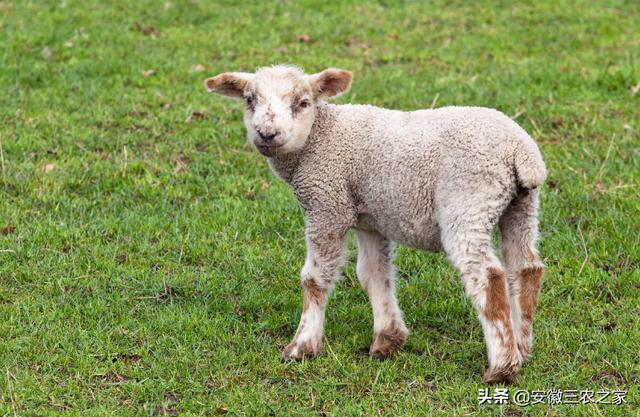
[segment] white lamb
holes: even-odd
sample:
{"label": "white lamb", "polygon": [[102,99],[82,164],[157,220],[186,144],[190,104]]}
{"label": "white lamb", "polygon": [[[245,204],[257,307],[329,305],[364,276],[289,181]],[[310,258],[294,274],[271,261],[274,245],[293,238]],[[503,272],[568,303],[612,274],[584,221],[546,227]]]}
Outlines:
{"label": "white lamb", "polygon": [[[326,304],[340,272],[348,229],[356,229],[358,241],[357,275],[373,306],[374,334],[369,354],[383,359],[401,348],[408,334],[395,294],[392,241],[431,252],[443,249],[459,271],[482,325],[488,352],[489,367],[483,376],[486,383],[512,382],[532,350],[532,326],[544,269],[535,248],[538,231],[537,213],[539,190],[547,174],[540,152],[530,136],[507,116],[491,108],[453,107],[409,112],[389,110],[367,105],[331,105],[324,101],[348,90],[352,79],[351,72],[333,68],[309,76],[291,65],[260,68],[256,73],[224,73],[205,81],[207,90],[246,101],[244,120],[250,141],[267,158],[272,170],[291,186],[306,215],[307,258],[301,273],[304,298],[303,310],[298,330],[282,354],[286,360],[318,355],[321,349]],[[501,230],[504,268],[492,249],[492,232],[497,224]]]}

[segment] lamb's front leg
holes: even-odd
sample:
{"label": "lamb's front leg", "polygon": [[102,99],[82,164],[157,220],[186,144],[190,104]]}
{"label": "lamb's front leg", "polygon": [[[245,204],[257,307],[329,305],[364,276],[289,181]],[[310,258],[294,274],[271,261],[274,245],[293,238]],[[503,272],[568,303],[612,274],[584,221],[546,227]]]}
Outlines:
{"label": "lamb's front leg", "polygon": [[393,250],[391,242],[376,232],[358,231],[358,257],[356,270],[358,278],[363,288],[369,296],[373,311],[374,319],[374,335],[370,350],[371,355],[380,359],[388,357],[400,349],[404,345],[408,332],[401,313],[395,293],[393,258]]}
{"label": "lamb's front leg", "polygon": [[343,256],[346,232],[330,231],[324,231],[320,232],[307,229],[307,254],[306,261],[301,273],[303,290],[303,310],[297,331],[291,343],[286,346],[283,352],[283,359],[288,360],[316,356],[321,351],[325,311],[328,299],[338,277],[339,269],[343,262]]}

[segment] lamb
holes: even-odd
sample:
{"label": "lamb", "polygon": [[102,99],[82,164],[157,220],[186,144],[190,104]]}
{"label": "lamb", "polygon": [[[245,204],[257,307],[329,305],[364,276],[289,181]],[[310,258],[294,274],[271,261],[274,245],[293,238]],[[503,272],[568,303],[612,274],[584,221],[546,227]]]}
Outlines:
{"label": "lamb", "polygon": [[[259,69],[254,73],[228,72],[205,80],[208,91],[245,100],[244,120],[249,141],[266,158],[273,172],[292,187],[298,202],[305,211],[307,255],[302,271],[303,309],[297,332],[282,354],[285,360],[313,357],[321,352],[325,308],[343,263],[347,231],[356,229],[358,245],[357,278],[369,297],[373,309],[374,325],[370,356],[384,359],[402,348],[409,333],[395,294],[393,255],[395,242],[420,250],[443,251],[459,271],[467,293],[471,299],[483,329],[489,365],[482,379],[487,383],[513,383],[524,361],[531,356],[533,324],[544,268],[537,251],[539,190],[546,177],[546,169],[537,145],[519,125],[497,110],[475,107],[453,107],[405,112],[364,105],[333,105],[326,101],[349,90],[353,73],[333,67],[309,76],[297,67],[279,65]],[[492,232],[497,224],[501,232],[502,262],[492,249]]]}

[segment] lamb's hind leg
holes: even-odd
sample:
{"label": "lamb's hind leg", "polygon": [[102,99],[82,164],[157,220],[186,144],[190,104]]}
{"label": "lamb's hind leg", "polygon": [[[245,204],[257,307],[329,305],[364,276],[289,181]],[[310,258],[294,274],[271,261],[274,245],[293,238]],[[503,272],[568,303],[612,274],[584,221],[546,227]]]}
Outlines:
{"label": "lamb's hind leg", "polygon": [[544,268],[540,260],[535,246],[538,234],[537,208],[539,191],[535,189],[522,192],[511,202],[499,222],[502,238],[502,248],[503,256],[507,269],[511,310],[517,342],[518,349],[525,360],[531,356],[533,335],[533,322],[538,300]]}
{"label": "lamb's hind leg", "polygon": [[478,314],[483,330],[487,348],[489,363],[489,367],[485,373],[483,380],[487,383],[510,383],[514,381],[521,367],[522,357],[516,346],[516,341],[512,325],[510,308],[505,273],[494,253],[491,246],[491,230],[469,228],[463,229],[456,227],[454,223],[449,223],[450,227],[443,230],[443,244],[448,255],[456,267],[460,270],[467,294],[469,295]]}
{"label": "lamb's hind leg", "polygon": [[408,334],[395,293],[393,258],[392,254],[393,250],[391,242],[376,232],[358,231],[358,257],[356,271],[362,287],[369,296],[373,311],[374,319],[374,335],[370,350],[371,355],[378,358],[386,358],[402,348]]}

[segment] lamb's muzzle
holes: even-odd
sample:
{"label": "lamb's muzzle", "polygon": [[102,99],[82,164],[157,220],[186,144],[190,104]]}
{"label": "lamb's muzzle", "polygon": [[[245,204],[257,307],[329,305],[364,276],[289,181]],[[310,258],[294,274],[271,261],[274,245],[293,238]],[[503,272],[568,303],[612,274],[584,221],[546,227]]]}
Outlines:
{"label": "lamb's muzzle", "polygon": [[[371,301],[374,317],[374,339],[369,353],[376,357],[387,357],[401,348],[408,334],[395,294],[392,241],[423,250],[444,250],[457,269],[482,323],[490,365],[483,378],[487,382],[513,382],[524,360],[531,355],[533,321],[544,270],[537,252],[539,191],[547,172],[538,148],[529,135],[506,115],[488,108],[458,107],[403,112],[362,105],[331,105],[324,101],[348,90],[352,77],[351,72],[332,68],[309,76],[296,67],[278,66],[259,69],[256,73],[225,73],[204,81],[210,91],[245,100],[246,109],[244,118],[248,139],[267,158],[274,173],[291,185],[306,214],[307,257],[302,273],[304,307],[297,333],[282,354],[285,360],[317,355],[321,350],[325,308],[342,266],[347,231],[358,230],[358,278]],[[501,229],[503,262],[493,253],[491,235],[497,224]]]}

